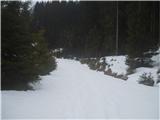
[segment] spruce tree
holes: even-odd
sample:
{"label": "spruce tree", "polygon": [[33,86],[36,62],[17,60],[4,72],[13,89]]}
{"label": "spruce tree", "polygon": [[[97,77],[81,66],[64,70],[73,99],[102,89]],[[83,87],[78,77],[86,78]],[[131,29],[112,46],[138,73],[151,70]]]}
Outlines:
{"label": "spruce tree", "polygon": [[[40,72],[39,67],[36,66],[36,62],[38,63],[43,60],[37,60],[35,55],[32,54],[36,51],[33,45],[35,39],[39,40],[39,37],[36,38],[32,36],[31,29],[31,19],[30,12],[28,8],[29,3],[27,2],[13,1],[5,1],[1,3],[2,17],[2,58],[2,66],[1,64],[2,72],[2,89],[12,89],[23,90],[30,89],[28,85],[28,83],[37,80],[39,75],[42,74],[42,69],[47,73],[52,70],[48,67],[42,67]],[[48,61],[46,62],[41,62],[43,66],[47,66],[47,64],[48,64],[53,68],[55,68],[51,66],[51,59],[52,58],[47,56],[51,56],[46,49],[47,49],[47,47],[43,47],[42,51],[38,51],[39,53],[42,52],[41,55],[45,57]],[[45,44],[41,42],[40,42],[39,44]],[[53,59],[53,64],[55,64],[55,62]],[[49,55],[45,55],[43,54],[48,54]],[[49,63],[48,62],[50,59]]]}
{"label": "spruce tree", "polygon": [[49,52],[48,46],[46,42],[44,36],[43,38],[44,31],[42,30],[39,31],[34,33],[32,33],[33,44],[32,42],[33,51],[32,54],[32,59],[34,60],[32,60],[34,64],[34,66],[37,70],[38,74],[42,75],[49,74],[49,72],[55,69],[56,68],[56,64],[55,59],[50,51]]}
{"label": "spruce tree", "polygon": [[133,58],[140,57],[138,58],[142,58],[144,54],[144,52],[146,52],[150,50],[156,46],[156,40],[153,40],[152,37],[151,25],[152,25],[151,21],[156,18],[151,17],[151,12],[153,8],[149,2],[131,2],[129,5],[127,11],[128,9],[128,39],[127,37],[128,42],[127,47],[128,55]]}
{"label": "spruce tree", "polygon": [[[131,68],[141,67],[150,66],[151,61],[149,56],[146,54],[145,53],[149,51],[151,51],[156,48],[157,44],[157,40],[152,37],[153,32],[151,28],[152,28],[152,22],[155,18],[151,16],[153,9],[152,4],[149,3],[151,2],[144,2],[141,1],[137,2],[130,2],[127,8],[128,12],[128,22],[127,20],[128,28],[127,46],[127,50],[128,58],[127,63],[129,64]],[[159,30],[155,32],[156,34]]]}
{"label": "spruce tree", "polygon": [[27,18],[21,2],[3,2],[2,7],[2,89],[9,88],[14,84],[20,84],[24,83],[25,84],[30,80],[37,76],[28,69],[32,69],[32,65],[28,58],[30,55],[31,51],[31,44],[32,40],[30,35],[28,25],[29,27],[29,21],[24,21],[25,18]]}

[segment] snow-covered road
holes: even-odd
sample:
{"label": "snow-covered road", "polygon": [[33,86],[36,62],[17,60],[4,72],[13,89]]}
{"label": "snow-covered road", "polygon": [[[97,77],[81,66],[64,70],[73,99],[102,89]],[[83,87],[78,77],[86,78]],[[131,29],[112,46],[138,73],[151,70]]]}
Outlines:
{"label": "snow-covered road", "polygon": [[43,76],[39,84],[35,86],[37,90],[33,91],[2,91],[2,118],[43,118],[41,119],[50,118],[158,118],[158,108],[159,107],[158,100],[158,87],[150,87],[142,85],[136,84],[111,77],[103,74],[103,73],[90,70],[86,65],[81,65],[78,61],[62,59],[57,59],[58,65],[57,70],[53,71],[50,75]]}

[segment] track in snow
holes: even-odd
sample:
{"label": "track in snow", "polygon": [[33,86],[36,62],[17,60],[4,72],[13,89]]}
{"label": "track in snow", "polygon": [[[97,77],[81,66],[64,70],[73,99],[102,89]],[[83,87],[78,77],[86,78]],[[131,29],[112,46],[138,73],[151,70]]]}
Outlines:
{"label": "track in snow", "polygon": [[41,119],[48,118],[158,118],[158,88],[154,88],[141,85],[137,85],[126,82],[109,76],[103,75],[103,73],[89,70],[87,66],[83,65],[76,61],[63,59],[58,59],[58,68],[49,75],[43,76],[41,81],[39,85],[36,85],[37,89],[36,91],[28,91],[24,92],[20,91],[2,91],[2,118],[43,118]]}

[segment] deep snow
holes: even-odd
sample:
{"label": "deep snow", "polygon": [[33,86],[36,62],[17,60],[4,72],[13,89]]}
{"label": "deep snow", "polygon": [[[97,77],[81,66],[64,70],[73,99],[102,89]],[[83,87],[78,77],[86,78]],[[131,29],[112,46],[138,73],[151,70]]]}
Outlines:
{"label": "deep snow", "polygon": [[39,84],[35,84],[35,91],[2,91],[2,118],[21,118],[36,118],[40,119],[51,118],[134,118],[143,118],[158,119],[159,111],[158,112],[159,106],[158,102],[159,91],[158,93],[159,87],[151,87],[121,80],[105,75],[101,72],[93,71],[88,68],[87,65],[81,65],[78,61],[62,59],[58,59],[58,68],[49,75],[43,77]]}

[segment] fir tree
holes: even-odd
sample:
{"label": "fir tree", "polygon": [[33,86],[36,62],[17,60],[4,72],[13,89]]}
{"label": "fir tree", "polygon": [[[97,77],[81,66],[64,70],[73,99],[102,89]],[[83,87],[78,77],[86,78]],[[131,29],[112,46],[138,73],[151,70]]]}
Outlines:
{"label": "fir tree", "polygon": [[[35,66],[36,61],[38,64],[40,60],[41,61],[44,61],[40,59],[38,61],[35,55],[32,54],[36,51],[33,47],[34,40],[38,39],[37,43],[38,43],[45,47],[43,47],[41,51],[38,51],[38,53],[42,52],[41,55],[45,57],[46,57],[48,63],[45,63],[47,62],[40,62],[43,64],[40,66],[47,66],[47,64],[48,64],[53,68],[55,68],[51,66],[51,58],[49,53],[47,54],[48,51],[46,50],[47,48],[44,43],[40,41],[38,35],[37,38],[33,37],[31,33],[31,29],[30,25],[31,21],[30,10],[29,12],[28,7],[29,3],[24,2],[12,1],[3,1],[1,7],[2,5],[2,58],[2,89],[17,89],[21,90],[30,89],[28,85],[28,83],[34,81],[38,79],[38,75],[42,74],[42,69],[47,73],[52,70],[48,67],[42,67],[40,72],[39,67]],[[55,64],[55,62],[53,59],[53,64]]]}

